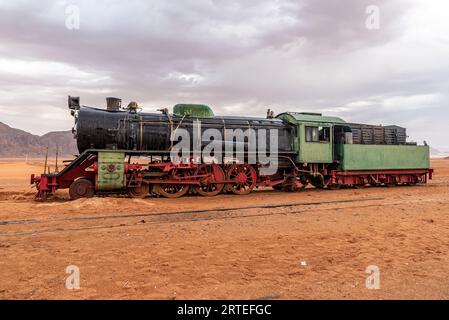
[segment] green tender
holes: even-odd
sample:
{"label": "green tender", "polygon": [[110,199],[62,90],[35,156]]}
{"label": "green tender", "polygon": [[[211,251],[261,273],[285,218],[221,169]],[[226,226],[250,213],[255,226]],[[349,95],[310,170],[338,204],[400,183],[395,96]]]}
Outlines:
{"label": "green tender", "polygon": [[108,151],[100,151],[98,154],[98,169],[97,182],[98,190],[103,191],[122,190],[125,186],[124,163],[124,159],[125,155],[124,152]]}
{"label": "green tender", "polygon": [[429,146],[405,145],[376,145],[342,144],[335,145],[337,157],[340,161],[340,169],[345,171],[350,170],[372,170],[405,169],[426,169],[430,167],[429,150]]}

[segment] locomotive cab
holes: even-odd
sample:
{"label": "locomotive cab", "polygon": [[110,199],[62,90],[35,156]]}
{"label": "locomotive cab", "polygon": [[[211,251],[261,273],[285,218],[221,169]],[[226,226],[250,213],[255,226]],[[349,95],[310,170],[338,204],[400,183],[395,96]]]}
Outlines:
{"label": "locomotive cab", "polygon": [[326,117],[319,113],[306,113],[288,112],[276,116],[289,123],[296,126],[297,130],[296,145],[295,150],[298,155],[296,160],[300,163],[305,163],[309,164],[318,163],[325,163],[329,164],[334,162],[334,156],[333,151],[334,145],[335,127],[343,125],[346,122],[341,119],[336,117]]}

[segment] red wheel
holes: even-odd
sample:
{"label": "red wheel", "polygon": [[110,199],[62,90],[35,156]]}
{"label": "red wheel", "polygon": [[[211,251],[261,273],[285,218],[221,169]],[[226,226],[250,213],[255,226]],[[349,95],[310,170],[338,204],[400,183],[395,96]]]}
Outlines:
{"label": "red wheel", "polygon": [[137,187],[129,187],[127,191],[128,191],[128,195],[133,198],[144,198],[149,195],[149,193],[150,189],[148,184],[144,183],[142,183],[141,186]]}
{"label": "red wheel", "polygon": [[87,179],[81,178],[82,179],[75,180],[70,186],[69,191],[70,199],[75,200],[75,199],[84,198],[89,198],[94,196],[95,192],[93,185],[91,181]]}
{"label": "red wheel", "polygon": [[203,196],[215,196],[223,190],[224,184],[222,183],[213,183],[217,181],[224,181],[225,177],[224,171],[221,168],[221,167],[215,164],[209,165],[204,164],[199,166],[194,175],[197,176],[197,175],[206,176],[201,178],[200,179],[200,185],[194,187],[194,191]]}
{"label": "red wheel", "polygon": [[[158,194],[167,198],[177,198],[182,196],[186,194],[190,189],[190,185],[186,184],[164,184],[162,179],[161,184],[154,184],[153,191]],[[168,179],[172,180],[176,180],[180,179],[184,177],[190,176],[189,170],[181,170],[173,169]]]}
{"label": "red wheel", "polygon": [[255,169],[251,166],[247,164],[234,164],[227,170],[226,179],[234,182],[232,182],[227,184],[226,187],[227,189],[235,194],[243,195],[245,194],[249,194],[255,186],[257,181],[257,173]]}

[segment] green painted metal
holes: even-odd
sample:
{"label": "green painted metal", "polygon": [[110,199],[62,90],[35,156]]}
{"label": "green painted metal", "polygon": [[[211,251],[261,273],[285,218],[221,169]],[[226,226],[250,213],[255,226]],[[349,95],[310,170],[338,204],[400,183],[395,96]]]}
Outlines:
{"label": "green painted metal", "polygon": [[[320,114],[288,112],[277,115],[277,117],[297,127],[297,138],[294,144],[294,149],[298,155],[296,160],[300,163],[333,163],[333,125],[335,124],[346,123],[342,119],[335,117],[331,117],[321,116]],[[305,128],[306,126],[317,127],[326,127],[330,128],[330,142],[306,142]]]}
{"label": "green painted metal", "polygon": [[98,168],[97,183],[97,187],[99,191],[104,191],[119,190],[125,188],[124,160],[125,156],[125,152],[105,151],[99,151],[98,154]]}
{"label": "green painted metal", "polygon": [[337,158],[340,162],[340,170],[377,170],[400,169],[425,169],[430,168],[430,161],[429,146],[403,145],[370,145],[348,144],[339,144],[335,145]]}
{"label": "green painted metal", "polygon": [[214,114],[210,107],[206,105],[198,104],[178,104],[174,106],[173,113],[178,116],[182,116],[199,118],[207,118],[214,117]]}
{"label": "green painted metal", "polygon": [[287,112],[285,113],[281,113],[276,117],[284,120],[292,124],[298,124],[304,122],[316,122],[323,123],[338,124],[347,123],[342,119],[337,117],[325,116],[320,115],[322,114],[316,113],[307,113],[291,112]]}
{"label": "green painted metal", "polygon": [[[333,163],[333,143],[332,145],[333,137],[333,129],[330,123],[305,122],[298,125],[298,138],[299,144],[298,161],[301,163]],[[316,127],[326,127],[330,128],[330,137],[329,142],[306,142],[306,138],[305,129],[307,126]]]}

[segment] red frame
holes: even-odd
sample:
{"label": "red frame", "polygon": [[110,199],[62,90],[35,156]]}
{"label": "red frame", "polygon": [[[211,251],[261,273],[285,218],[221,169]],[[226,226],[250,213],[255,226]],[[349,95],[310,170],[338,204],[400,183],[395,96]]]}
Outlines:
{"label": "red frame", "polygon": [[[327,177],[329,186],[357,185],[400,184],[406,184],[427,183],[428,179],[432,179],[433,169],[382,170],[349,171],[329,170],[325,169],[327,164],[317,163],[305,165],[302,169],[294,168],[285,170],[285,172],[270,176],[260,176],[257,171],[257,187],[266,186],[291,185],[300,188],[302,184],[294,178],[309,174],[318,174]],[[38,191],[35,197],[36,200],[45,200],[48,194],[54,194],[56,190],[69,188],[73,181],[84,177],[95,183],[98,170],[97,155],[89,154],[78,164],[72,163],[59,173],[36,175],[31,175],[31,183],[36,185]],[[159,178],[146,179],[142,171],[143,166],[139,163],[125,163],[126,188],[140,186],[142,182],[154,184],[162,183]],[[159,169],[162,177],[167,178],[168,173],[174,169],[182,170],[198,168],[201,164],[189,163],[157,162],[143,165],[151,169]],[[163,179],[163,184],[179,184],[200,185],[204,180],[199,178],[207,178],[207,175],[197,175],[182,179]],[[215,181],[209,179],[208,183],[234,183],[226,179]],[[223,171],[230,165],[222,165]]]}
{"label": "red frame", "polygon": [[370,170],[348,171],[340,171],[334,170],[330,171],[332,185],[345,185],[384,184],[427,183],[428,179],[432,179],[433,169],[406,169],[404,170]]}

